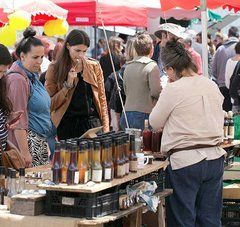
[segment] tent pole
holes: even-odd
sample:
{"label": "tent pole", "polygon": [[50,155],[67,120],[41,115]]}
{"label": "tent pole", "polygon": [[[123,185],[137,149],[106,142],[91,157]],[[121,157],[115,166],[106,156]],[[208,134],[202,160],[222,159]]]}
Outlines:
{"label": "tent pole", "polygon": [[207,15],[206,0],[201,0],[201,14],[202,32],[202,55],[203,71],[203,75],[207,77],[209,77],[208,72],[208,52],[207,35],[207,24],[208,22]]}
{"label": "tent pole", "polygon": [[97,25],[95,25],[94,28],[94,58],[97,59]]}

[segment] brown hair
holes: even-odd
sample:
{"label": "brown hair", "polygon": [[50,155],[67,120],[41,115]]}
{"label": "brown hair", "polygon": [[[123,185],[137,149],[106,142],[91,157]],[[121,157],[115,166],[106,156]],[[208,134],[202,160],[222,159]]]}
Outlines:
{"label": "brown hair", "polygon": [[184,69],[190,69],[197,73],[197,68],[193,61],[191,56],[189,52],[184,48],[183,44],[177,41],[173,40],[174,41],[169,41],[167,42],[165,47],[162,48],[161,53],[161,60],[163,64],[163,68],[164,67],[168,68],[171,67],[175,70],[178,77],[181,77],[181,74]]}
{"label": "brown hair", "polygon": [[147,34],[142,34],[137,36],[135,41],[134,44],[135,49],[139,57],[140,56],[145,56],[149,55],[153,47],[153,41],[151,37]]}
{"label": "brown hair", "polygon": [[88,48],[90,45],[90,41],[89,37],[86,32],[82,30],[75,29],[71,31],[66,38],[64,43],[54,65],[54,71],[57,76],[57,81],[58,85],[62,85],[64,81],[65,81],[72,66],[72,62],[67,45],[68,43],[70,46],[81,45],[86,45]]}
{"label": "brown hair", "polygon": [[[0,80],[0,107],[2,110],[4,114],[4,115],[9,116],[12,110],[12,104],[7,95],[6,77],[7,76],[3,76]],[[12,63],[12,59],[11,55],[8,50],[4,45],[0,44],[0,65],[8,66],[9,65]]]}

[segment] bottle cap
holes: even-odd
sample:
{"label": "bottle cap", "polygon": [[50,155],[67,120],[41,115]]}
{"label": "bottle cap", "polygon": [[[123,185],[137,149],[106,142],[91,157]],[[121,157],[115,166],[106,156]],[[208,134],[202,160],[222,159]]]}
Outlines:
{"label": "bottle cap", "polygon": [[59,142],[55,142],[55,150],[59,150],[60,152],[61,147],[61,143]]}
{"label": "bottle cap", "polygon": [[16,178],[16,170],[12,169],[10,173],[10,178]]}
{"label": "bottle cap", "polygon": [[9,176],[10,178],[11,172],[13,169],[12,168],[8,168],[7,171],[7,176]]}
{"label": "bottle cap", "polygon": [[25,168],[19,168],[19,176],[25,176]]}
{"label": "bottle cap", "polygon": [[94,145],[93,141],[92,140],[88,140],[88,149],[91,150],[93,149]]}
{"label": "bottle cap", "polygon": [[94,141],[94,150],[98,150],[102,147],[101,146],[99,141]]}
{"label": "bottle cap", "polygon": [[135,141],[135,135],[130,135],[130,141]]}
{"label": "bottle cap", "polygon": [[5,175],[5,167],[4,166],[0,166],[0,175]]}
{"label": "bottle cap", "polygon": [[79,152],[84,152],[86,148],[86,143],[83,141],[79,143]]}
{"label": "bottle cap", "polygon": [[72,142],[71,145],[71,150],[73,151],[77,151],[78,148],[77,143]]}
{"label": "bottle cap", "polygon": [[61,149],[66,149],[66,144],[65,140],[60,140]]}

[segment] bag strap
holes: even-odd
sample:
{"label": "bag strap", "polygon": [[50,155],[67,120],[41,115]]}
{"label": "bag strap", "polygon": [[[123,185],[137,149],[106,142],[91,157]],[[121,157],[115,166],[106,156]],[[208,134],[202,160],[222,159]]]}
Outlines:
{"label": "bag strap", "polygon": [[[28,99],[28,102],[33,94],[33,91],[34,87],[30,79],[28,77],[29,83],[30,91]],[[22,74],[17,71],[11,71],[7,72],[6,76],[7,76],[11,74],[18,74],[22,76],[24,76]]]}

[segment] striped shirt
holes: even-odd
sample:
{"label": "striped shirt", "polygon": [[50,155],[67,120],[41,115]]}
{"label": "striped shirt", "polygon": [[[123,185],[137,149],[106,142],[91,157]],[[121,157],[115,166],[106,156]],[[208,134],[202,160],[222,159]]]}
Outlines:
{"label": "striped shirt", "polygon": [[[3,112],[1,108],[0,109],[0,143],[2,143],[2,147],[4,151],[6,147],[6,143],[8,135],[8,131],[5,126],[6,126],[6,119],[7,121],[6,117]],[[0,148],[1,150],[1,145]]]}

